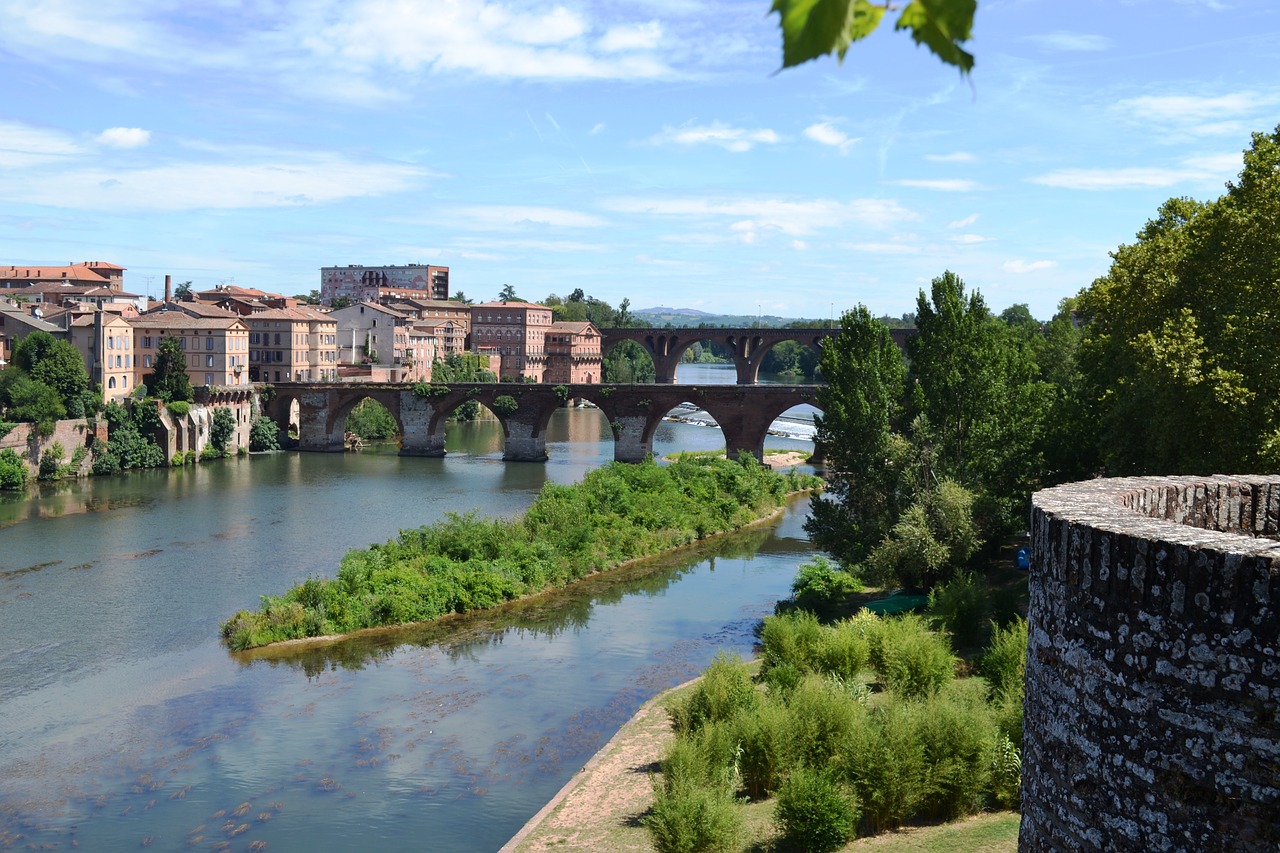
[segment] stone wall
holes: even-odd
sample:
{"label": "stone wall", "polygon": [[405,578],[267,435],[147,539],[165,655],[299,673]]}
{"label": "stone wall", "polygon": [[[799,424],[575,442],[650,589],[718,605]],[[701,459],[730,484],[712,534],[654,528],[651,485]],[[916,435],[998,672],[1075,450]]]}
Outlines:
{"label": "stone wall", "polygon": [[[0,449],[12,449],[23,459],[27,466],[30,478],[34,480],[37,475],[42,454],[56,443],[61,444],[64,450],[63,462],[70,462],[77,448],[90,446],[95,435],[105,441],[107,432],[105,421],[97,420],[92,426],[84,419],[57,420],[53,434],[49,436],[40,436],[35,433],[34,424],[18,423],[0,439]],[[91,454],[86,453],[81,464],[81,474],[87,474],[92,461]]]}
{"label": "stone wall", "polygon": [[1098,479],[1042,491],[1034,496],[1023,763],[1023,814],[1019,850],[1279,850],[1280,844],[1280,477]]}

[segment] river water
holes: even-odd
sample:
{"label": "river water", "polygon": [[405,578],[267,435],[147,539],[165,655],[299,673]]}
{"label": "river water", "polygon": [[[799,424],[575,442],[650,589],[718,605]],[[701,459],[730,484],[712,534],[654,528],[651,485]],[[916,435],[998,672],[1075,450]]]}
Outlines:
{"label": "river water", "polygon": [[[222,619],[310,575],[331,576],[342,553],[458,511],[507,516],[524,510],[545,482],[574,482],[613,455],[607,426],[597,410],[560,410],[551,423],[547,464],[502,463],[500,427],[492,420],[451,428],[445,459],[402,458],[392,453],[263,455],[171,471],[139,472],[48,487],[29,498],[0,501],[0,849],[51,846],[97,850],[261,849],[282,850],[495,850],[517,831],[648,697],[703,670],[719,648],[749,654],[752,626],[787,591],[797,565],[810,556],[800,503],[772,527],[727,538],[663,564],[616,574],[491,613],[347,641],[320,650],[244,657],[229,654],[216,637]],[[723,446],[719,430],[672,422],[661,427],[654,446],[658,453]],[[778,437],[769,447],[806,448],[806,443]]]}

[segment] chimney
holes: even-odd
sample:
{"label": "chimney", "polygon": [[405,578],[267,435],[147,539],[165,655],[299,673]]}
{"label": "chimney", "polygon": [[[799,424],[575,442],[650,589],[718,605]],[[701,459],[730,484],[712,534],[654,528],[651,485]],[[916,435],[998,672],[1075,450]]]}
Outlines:
{"label": "chimney", "polygon": [[171,275],[165,275],[164,294],[164,301],[166,304],[172,301],[172,288]]}

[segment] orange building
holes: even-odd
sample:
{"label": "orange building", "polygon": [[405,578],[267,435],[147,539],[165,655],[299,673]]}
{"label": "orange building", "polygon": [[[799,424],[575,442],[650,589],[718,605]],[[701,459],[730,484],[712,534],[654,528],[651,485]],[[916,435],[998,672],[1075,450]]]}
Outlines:
{"label": "orange building", "polygon": [[547,365],[546,336],[552,325],[552,308],[536,304],[512,301],[484,303],[472,306],[472,348],[478,352],[493,352],[501,357],[500,378],[521,381],[543,382]]}

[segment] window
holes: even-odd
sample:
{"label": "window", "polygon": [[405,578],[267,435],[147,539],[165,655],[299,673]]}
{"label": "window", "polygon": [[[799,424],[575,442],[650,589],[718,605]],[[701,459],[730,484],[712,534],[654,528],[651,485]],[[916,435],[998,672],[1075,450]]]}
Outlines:
{"label": "window", "polygon": [[206,337],[206,350],[209,351],[213,350],[213,346],[214,342],[212,337]]}
{"label": "window", "polygon": [[109,377],[108,386],[109,389],[115,389],[116,385],[116,380],[114,376]]}
{"label": "window", "polygon": [[209,373],[205,373],[205,385],[214,385],[213,378],[213,374]]}
{"label": "window", "polygon": [[148,354],[143,356],[143,366],[146,368],[150,368],[152,365],[152,356]]}
{"label": "window", "polygon": [[207,355],[206,360],[206,367],[214,367],[214,355]]}
{"label": "window", "polygon": [[281,337],[279,333],[275,333],[274,338],[274,343],[279,346],[281,342]]}

